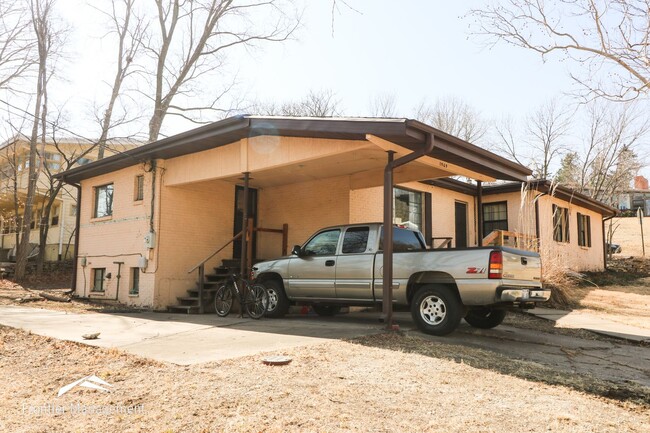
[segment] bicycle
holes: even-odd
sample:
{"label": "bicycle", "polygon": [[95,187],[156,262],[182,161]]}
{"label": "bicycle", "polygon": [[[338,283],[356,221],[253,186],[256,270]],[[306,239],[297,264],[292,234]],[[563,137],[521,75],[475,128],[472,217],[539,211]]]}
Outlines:
{"label": "bicycle", "polygon": [[[243,317],[244,309],[250,318],[257,319],[261,318],[267,310],[268,302],[268,294],[266,288],[260,284],[252,284],[246,279],[241,277],[236,274],[232,274],[227,281],[219,286],[215,294],[215,309],[217,316],[224,317],[230,313],[233,304],[233,300],[236,295],[240,305],[240,317]],[[243,291],[240,287],[238,281],[243,284]]]}

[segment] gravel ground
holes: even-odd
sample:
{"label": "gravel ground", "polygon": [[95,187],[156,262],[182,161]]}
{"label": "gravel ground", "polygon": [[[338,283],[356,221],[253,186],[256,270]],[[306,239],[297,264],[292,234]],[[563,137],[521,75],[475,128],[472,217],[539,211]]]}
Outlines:
{"label": "gravel ground", "polygon": [[[116,351],[59,341],[8,328],[0,328],[0,431],[15,432],[242,432],[311,432],[321,431],[406,432],[411,431],[480,432],[650,432],[650,416],[647,405],[611,400],[561,386],[553,386],[471,366],[477,356],[491,356],[487,353],[459,353],[453,360],[436,358],[434,353],[437,344],[399,335],[384,335],[352,342],[336,341],[313,347],[296,349],[281,353],[294,359],[289,365],[272,367],[261,363],[262,355],[188,367],[158,363]],[[77,388],[58,398],[57,391],[61,386],[93,373],[113,385],[110,394]],[[71,407],[88,411],[132,409],[133,413],[92,414],[72,413]]]}

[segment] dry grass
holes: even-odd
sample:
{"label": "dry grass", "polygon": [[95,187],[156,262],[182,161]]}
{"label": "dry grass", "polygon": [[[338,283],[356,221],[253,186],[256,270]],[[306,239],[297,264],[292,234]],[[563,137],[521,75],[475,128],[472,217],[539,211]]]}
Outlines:
{"label": "dry grass", "polygon": [[[612,225],[615,229],[612,239],[613,243],[621,245],[622,249],[620,256],[630,256],[641,257],[643,253],[643,246],[641,242],[641,230],[638,217],[629,217],[627,218],[616,218],[612,219]],[[643,218],[644,240],[646,256],[650,257],[650,217]],[[606,223],[606,231],[609,227],[609,223]]]}
{"label": "dry grass", "polygon": [[[386,335],[354,342],[334,342],[286,351],[294,362],[281,368],[262,365],[258,356],[186,367],[157,363],[115,351],[69,343],[0,327],[0,375],[12,378],[0,387],[0,431],[23,432],[83,431],[114,432],[313,432],[470,431],[645,432],[650,429],[650,416],[646,406],[598,397],[560,385],[550,385],[520,378],[530,374],[545,376],[554,373],[532,363],[512,363],[507,374],[500,373],[510,362],[489,352],[465,347],[444,346],[417,338],[397,335]],[[144,405],[144,412],[128,415],[54,415],[22,413],[25,406],[49,403],[64,405],[76,403],[98,405]],[[94,372],[115,386],[110,394],[77,389],[56,399],[58,387]],[[555,382],[583,380],[567,378]]]}

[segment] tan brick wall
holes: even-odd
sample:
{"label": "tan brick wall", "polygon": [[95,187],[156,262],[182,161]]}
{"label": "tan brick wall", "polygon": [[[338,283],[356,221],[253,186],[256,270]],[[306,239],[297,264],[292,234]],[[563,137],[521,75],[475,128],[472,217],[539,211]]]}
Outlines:
{"label": "tan brick wall", "polygon": [[[153,306],[154,278],[150,265],[140,277],[140,294],[136,297],[128,295],[131,284],[130,267],[136,267],[140,256],[150,257],[144,245],[144,236],[149,230],[149,221],[151,197],[151,175],[145,172],[142,164],[93,178],[82,182],[82,205],[80,209],[80,229],[79,262],[76,291],[78,295],[110,299],[115,298],[117,289],[117,279],[118,265],[113,263],[117,261],[123,262],[120,282],[119,299],[122,303]],[[114,186],[113,215],[107,218],[99,219],[92,218],[94,207],[94,188],[112,182]],[[112,274],[112,278],[105,280],[105,294],[91,294],[93,273],[92,268],[106,268],[106,272]],[[145,174],[144,200],[140,202],[133,201],[135,178],[138,174]],[[80,266],[85,256],[87,266]]]}
{"label": "tan brick wall", "polygon": [[[259,202],[258,206],[259,212],[258,226],[272,229],[281,228],[283,223],[289,223],[289,251],[293,245],[304,243],[310,235],[320,228],[329,226],[350,223],[350,204],[349,177],[342,177],[260,189],[258,197]],[[279,257],[281,251],[281,235],[270,233],[259,233],[258,238],[258,257],[265,258]]]}
{"label": "tan brick wall", "polygon": [[[186,290],[195,287],[198,280],[198,270],[188,274],[188,271],[233,237],[234,201],[235,185],[217,181],[200,183],[178,187],[165,187],[163,178],[162,197],[162,217],[158,237],[158,246],[160,250],[160,261],[154,265],[156,269],[156,296],[154,302],[156,308],[163,308],[177,303],[176,296],[186,296]],[[206,273],[211,273],[214,266],[218,266],[223,258],[232,258],[232,244],[206,263]]]}

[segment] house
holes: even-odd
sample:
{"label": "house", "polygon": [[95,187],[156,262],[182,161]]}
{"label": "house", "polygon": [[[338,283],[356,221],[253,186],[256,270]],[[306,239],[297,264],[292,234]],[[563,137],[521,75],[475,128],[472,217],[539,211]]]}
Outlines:
{"label": "house", "polygon": [[[39,244],[39,229],[44,223],[49,225],[45,250],[45,261],[52,261],[72,258],[74,254],[74,240],[77,200],[75,189],[66,185],[58,192],[47,222],[42,216],[44,206],[50,196],[52,186],[51,175],[59,173],[69,165],[68,161],[73,162],[73,166],[81,166],[89,163],[97,158],[96,144],[86,140],[74,138],[63,138],[56,141],[48,140],[39,152],[37,163],[41,164],[37,181],[37,188],[34,203],[29,242],[35,246]],[[29,138],[22,135],[17,135],[0,145],[0,260],[5,261],[15,254],[16,232],[21,230],[25,199],[27,195],[30,144]],[[135,147],[135,143],[112,140],[108,144],[108,149],[119,152]],[[16,200],[19,208],[16,213]]]}
{"label": "house", "polygon": [[[61,173],[58,177],[77,188],[80,204],[77,223],[79,229],[73,286],[78,296],[102,299],[117,299],[125,303],[163,309],[183,301],[190,312],[203,287],[214,282],[211,270],[236,258],[245,270],[252,259],[276,257],[287,252],[287,246],[304,242],[315,230],[324,226],[382,219],[382,191],[395,201],[395,221],[421,228],[429,239],[451,237],[455,246],[474,245],[479,241],[474,218],[476,207],[474,195],[418,182],[422,180],[463,176],[487,183],[497,179],[524,182],[531,170],[420,122],[408,119],[314,118],[235,116]],[[390,170],[386,169],[388,160],[398,161],[417,151],[424,156]],[[387,179],[392,174],[396,191]]]}
{"label": "house", "polygon": [[619,195],[619,201],[618,206],[621,211],[631,211],[636,212],[639,208],[643,209],[644,215],[650,215],[650,190],[648,184],[648,180],[643,176],[635,176],[634,183],[634,188],[626,191]]}

